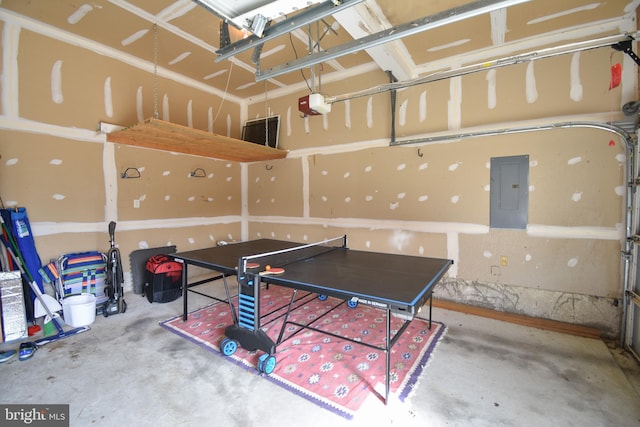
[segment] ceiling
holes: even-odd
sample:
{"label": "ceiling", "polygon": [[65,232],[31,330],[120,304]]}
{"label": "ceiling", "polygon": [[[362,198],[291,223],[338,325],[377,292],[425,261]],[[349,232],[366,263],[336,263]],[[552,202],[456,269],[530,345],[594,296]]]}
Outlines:
{"label": "ceiling", "polygon": [[[622,33],[631,30],[619,28],[624,16],[634,14],[640,0],[533,0],[437,27],[382,44],[374,48],[357,51],[307,67],[256,82],[256,65],[252,60],[253,48],[227,59],[216,61],[216,52],[220,47],[220,18],[191,0],[96,0],[83,2],[75,0],[0,0],[0,12],[30,25],[35,24],[31,19],[47,24],[43,28],[49,33],[113,51],[115,55],[133,56],[164,71],[177,73],[198,83],[211,86],[240,100],[254,100],[271,91],[317,90],[318,75],[324,80],[348,77],[378,69],[382,72],[390,70],[399,81],[414,79],[436,71],[460,66],[473,57],[479,62],[548,47]],[[304,57],[309,53],[309,27],[314,41],[321,40],[315,51],[327,52],[365,37],[427,17],[441,18],[449,10],[459,11],[466,7],[480,5],[488,1],[450,0],[365,0],[323,20],[284,34],[264,43],[259,61],[259,70],[268,70]],[[231,43],[241,40],[247,34],[231,26],[230,31]],[[271,24],[297,16],[298,11],[274,20]]]}

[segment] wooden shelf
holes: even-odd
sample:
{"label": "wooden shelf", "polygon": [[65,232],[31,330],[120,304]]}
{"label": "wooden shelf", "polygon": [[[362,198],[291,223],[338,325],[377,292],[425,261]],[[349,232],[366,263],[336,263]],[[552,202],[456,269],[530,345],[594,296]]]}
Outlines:
{"label": "wooden shelf", "polygon": [[286,157],[287,151],[273,148],[207,132],[151,118],[135,125],[118,131],[107,134],[107,141],[127,145],[181,153],[240,162],[254,162],[268,160],[281,159]]}

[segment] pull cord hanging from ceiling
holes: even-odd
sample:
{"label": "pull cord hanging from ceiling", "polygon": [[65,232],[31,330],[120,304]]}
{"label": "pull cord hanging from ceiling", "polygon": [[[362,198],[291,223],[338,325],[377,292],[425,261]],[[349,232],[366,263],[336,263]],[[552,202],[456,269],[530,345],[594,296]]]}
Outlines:
{"label": "pull cord hanging from ceiling", "polygon": [[154,67],[153,72],[154,76],[153,85],[153,110],[154,108],[153,116],[155,119],[159,119],[158,108],[158,38],[157,23],[153,23],[153,45]]}

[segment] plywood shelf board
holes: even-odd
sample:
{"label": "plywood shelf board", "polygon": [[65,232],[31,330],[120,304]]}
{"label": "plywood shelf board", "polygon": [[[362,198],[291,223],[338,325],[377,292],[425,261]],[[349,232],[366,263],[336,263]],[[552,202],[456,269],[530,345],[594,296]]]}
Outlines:
{"label": "plywood shelf board", "polygon": [[107,141],[127,145],[154,149],[240,162],[255,162],[259,161],[281,159],[286,157],[287,151],[252,143],[156,119],[151,118],[127,128],[107,134]]}

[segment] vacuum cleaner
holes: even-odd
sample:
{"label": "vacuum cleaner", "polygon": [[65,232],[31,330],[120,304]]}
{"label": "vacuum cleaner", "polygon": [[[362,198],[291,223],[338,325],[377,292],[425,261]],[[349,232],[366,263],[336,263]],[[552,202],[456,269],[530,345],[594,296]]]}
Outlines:
{"label": "vacuum cleaner", "polygon": [[106,317],[125,312],[127,307],[126,301],[124,299],[124,288],[123,290],[124,277],[120,253],[115,243],[115,234],[116,222],[112,221],[109,224],[109,236],[110,248],[107,254],[107,261],[105,285],[105,293],[108,299],[103,306],[103,316]]}

